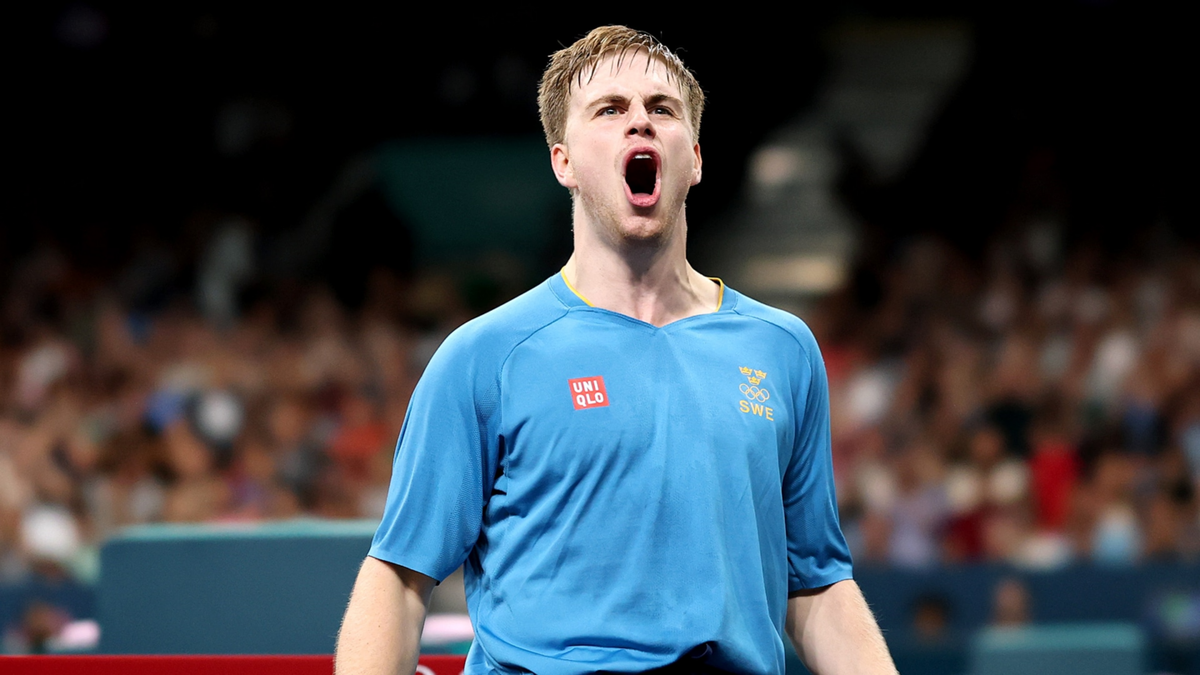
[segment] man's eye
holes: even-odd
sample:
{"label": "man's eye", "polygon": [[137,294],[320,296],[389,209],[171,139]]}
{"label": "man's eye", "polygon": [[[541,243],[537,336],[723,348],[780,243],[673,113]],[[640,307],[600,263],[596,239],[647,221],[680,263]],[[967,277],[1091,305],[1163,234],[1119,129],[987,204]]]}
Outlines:
{"label": "man's eye", "polygon": [[653,109],[654,114],[673,115],[673,111],[669,108],[662,106],[658,106]]}
{"label": "man's eye", "polygon": [[615,115],[619,113],[618,109],[614,106],[610,106],[604,108],[599,111],[598,115],[609,115],[607,116]]}

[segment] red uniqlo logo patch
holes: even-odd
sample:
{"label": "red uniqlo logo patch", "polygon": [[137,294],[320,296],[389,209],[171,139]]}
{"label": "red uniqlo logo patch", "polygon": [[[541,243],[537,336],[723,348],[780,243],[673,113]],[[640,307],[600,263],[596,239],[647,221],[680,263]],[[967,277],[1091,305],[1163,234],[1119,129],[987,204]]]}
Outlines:
{"label": "red uniqlo logo patch", "polygon": [[570,379],[569,384],[573,403],[576,410],[599,407],[606,407],[610,404],[602,376],[584,378]]}

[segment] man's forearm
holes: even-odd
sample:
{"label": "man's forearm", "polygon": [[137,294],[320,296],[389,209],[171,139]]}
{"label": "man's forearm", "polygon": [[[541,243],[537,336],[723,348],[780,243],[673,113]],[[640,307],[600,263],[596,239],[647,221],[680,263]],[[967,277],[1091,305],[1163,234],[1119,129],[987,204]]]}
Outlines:
{"label": "man's forearm", "polygon": [[339,634],[335,658],[336,675],[409,675],[414,673],[418,662],[420,637],[427,607],[434,581],[425,575],[367,556],[359,572]]}
{"label": "man's forearm", "polygon": [[897,672],[879,628],[856,583],[852,580],[846,580],[813,592],[790,598],[788,602],[786,629],[799,655],[809,669],[816,675],[868,674],[873,675],[893,675]]}

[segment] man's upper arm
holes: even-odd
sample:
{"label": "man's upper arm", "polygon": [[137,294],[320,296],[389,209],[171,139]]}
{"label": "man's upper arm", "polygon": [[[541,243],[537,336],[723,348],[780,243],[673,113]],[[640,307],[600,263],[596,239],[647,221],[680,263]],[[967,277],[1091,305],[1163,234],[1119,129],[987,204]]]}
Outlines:
{"label": "man's upper arm", "polygon": [[828,384],[823,360],[813,335],[805,328],[800,337],[804,360],[800,391],[795,392],[797,424],[793,452],[784,476],[783,494],[788,543],[789,595],[805,589],[822,587],[852,577],[850,553],[840,527],[832,464]]}
{"label": "man's upper arm", "polygon": [[474,335],[461,329],[445,341],[431,361],[413,393],[397,445],[385,511],[368,555],[409,569],[440,581],[460,566],[478,538],[482,522],[483,509],[492,486],[498,459],[492,420],[498,400],[497,370],[474,347]]}
{"label": "man's upper arm", "polygon": [[368,565],[373,565],[381,569],[387,569],[398,578],[402,586],[421,599],[422,604],[427,606],[433,589],[438,582],[433,578],[425,574],[397,564],[368,555],[363,568],[366,569]]}

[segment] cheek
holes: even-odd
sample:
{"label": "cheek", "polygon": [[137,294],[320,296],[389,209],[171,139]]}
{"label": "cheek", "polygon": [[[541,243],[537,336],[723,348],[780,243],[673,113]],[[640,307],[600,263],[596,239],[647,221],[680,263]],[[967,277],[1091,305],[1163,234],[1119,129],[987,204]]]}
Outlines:
{"label": "cheek", "polygon": [[605,167],[595,159],[596,155],[589,153],[584,153],[579,161],[575,164],[575,171],[577,179],[582,182],[592,183],[603,180],[613,172]]}
{"label": "cheek", "polygon": [[694,176],[696,168],[693,154],[678,154],[678,159],[671,168],[671,173],[677,177],[684,180],[690,184]]}

